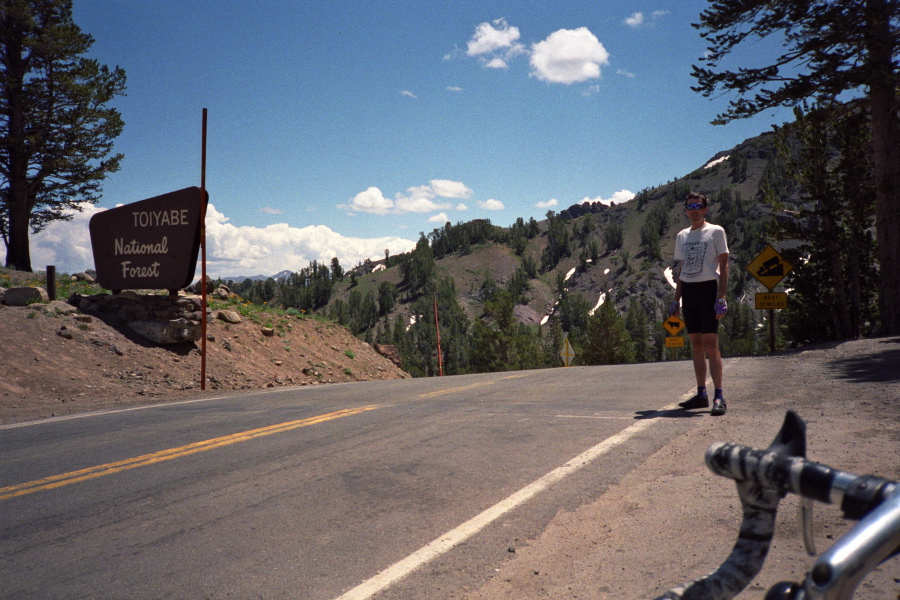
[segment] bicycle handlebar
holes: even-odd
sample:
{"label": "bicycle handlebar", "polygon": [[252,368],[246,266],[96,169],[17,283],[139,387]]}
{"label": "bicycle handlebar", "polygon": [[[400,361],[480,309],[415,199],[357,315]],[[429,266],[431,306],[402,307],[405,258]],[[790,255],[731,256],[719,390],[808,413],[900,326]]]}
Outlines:
{"label": "bicycle handlebar", "polygon": [[[900,551],[900,484],[874,475],[858,477],[805,459],[805,423],[792,411],[788,411],[781,429],[767,451],[731,443],[715,443],[705,453],[707,466],[715,473],[735,480],[742,505],[743,518],[737,542],[728,558],[713,573],[670,590],[655,600],[729,600],[743,590],[762,568],[773,537],[778,503],[788,492],[825,503],[840,504],[845,517],[862,521],[816,561],[804,588],[791,584],[780,589],[781,597],[799,600],[815,598],[824,600],[849,598],[862,578],[873,568],[892,554]],[[816,595],[807,595],[805,590],[813,588]]]}
{"label": "bicycle handlebar", "polygon": [[732,443],[714,443],[706,452],[705,457],[707,465],[713,473],[739,481],[751,480],[757,485],[776,490],[782,495],[792,493],[827,504],[840,504],[845,518],[859,520],[884,501],[893,495],[898,485],[890,480],[872,475],[858,476],[798,457],[785,456],[777,451],[764,451]]}

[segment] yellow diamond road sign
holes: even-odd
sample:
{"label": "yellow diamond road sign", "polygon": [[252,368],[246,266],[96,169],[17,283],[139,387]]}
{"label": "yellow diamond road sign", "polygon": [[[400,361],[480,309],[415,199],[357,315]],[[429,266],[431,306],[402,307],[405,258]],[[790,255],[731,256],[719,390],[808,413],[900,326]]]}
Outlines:
{"label": "yellow diamond road sign", "polygon": [[663,325],[668,332],[673,336],[678,334],[685,325],[683,321],[677,316],[672,315],[665,321],[664,321]]}
{"label": "yellow diamond road sign", "polygon": [[747,271],[763,284],[771,291],[793,268],[771,245],[767,245],[765,249],[747,266]]}
{"label": "yellow diamond road sign", "polygon": [[566,336],[564,340],[564,345],[560,353],[561,357],[562,357],[566,367],[571,366],[575,356],[575,354],[571,344]]}

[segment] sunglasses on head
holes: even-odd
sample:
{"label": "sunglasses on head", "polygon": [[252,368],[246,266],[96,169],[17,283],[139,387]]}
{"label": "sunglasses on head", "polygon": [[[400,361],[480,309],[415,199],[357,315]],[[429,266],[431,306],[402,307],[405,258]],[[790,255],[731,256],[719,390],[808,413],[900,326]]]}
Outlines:
{"label": "sunglasses on head", "polygon": [[690,203],[685,205],[687,210],[699,210],[705,208],[705,204],[701,203]]}

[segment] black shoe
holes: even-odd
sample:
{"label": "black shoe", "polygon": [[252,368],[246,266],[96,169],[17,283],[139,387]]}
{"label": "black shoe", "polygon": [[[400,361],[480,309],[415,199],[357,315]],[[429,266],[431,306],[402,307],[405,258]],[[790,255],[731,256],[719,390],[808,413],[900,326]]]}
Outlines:
{"label": "black shoe", "polygon": [[683,409],[688,410],[701,408],[705,408],[709,406],[709,401],[707,396],[697,394],[688,400],[680,403],[679,404]]}
{"label": "black shoe", "polygon": [[726,414],[727,408],[725,400],[721,398],[714,399],[712,410],[711,408],[710,414],[714,416],[720,416]]}

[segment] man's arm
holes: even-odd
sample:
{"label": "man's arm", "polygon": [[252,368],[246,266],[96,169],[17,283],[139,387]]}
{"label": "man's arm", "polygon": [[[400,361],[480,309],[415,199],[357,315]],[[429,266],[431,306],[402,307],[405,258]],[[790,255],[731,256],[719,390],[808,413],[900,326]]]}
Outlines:
{"label": "man's arm", "polygon": [[727,293],[728,279],[728,263],[729,253],[723,253],[718,256],[719,267],[718,293],[717,298],[724,299]]}
{"label": "man's arm", "polygon": [[673,278],[676,284],[674,300],[670,306],[670,315],[677,315],[679,310],[679,305],[682,294],[682,283],[680,276],[682,265],[682,261],[678,260],[673,266],[672,271]]}

